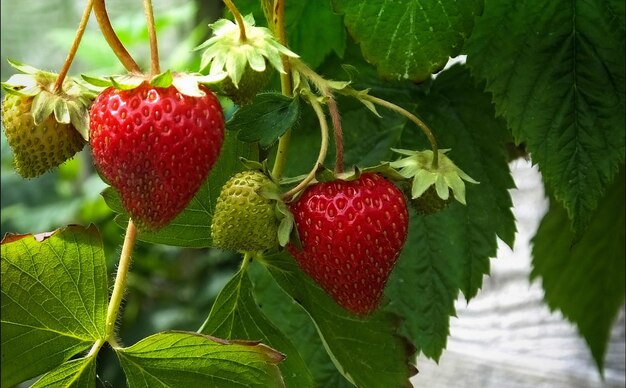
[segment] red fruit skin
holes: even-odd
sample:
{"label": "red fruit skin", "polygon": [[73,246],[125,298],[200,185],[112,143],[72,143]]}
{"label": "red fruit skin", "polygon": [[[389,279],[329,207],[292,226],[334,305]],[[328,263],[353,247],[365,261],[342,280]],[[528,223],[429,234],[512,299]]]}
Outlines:
{"label": "red fruit skin", "polygon": [[172,86],[165,88],[152,87],[146,82],[132,90],[119,90],[109,86],[94,101],[90,114],[90,141],[96,166],[105,179],[119,192],[124,207],[140,229],[155,231],[170,223],[188,204],[200,187],[218,158],[224,137],[224,119],[222,109],[215,95],[205,87],[200,88],[206,93],[202,98],[183,95]]}
{"label": "red fruit skin", "polygon": [[403,194],[397,187],[380,175],[367,173],[352,181],[336,181],[316,184],[308,188],[297,201],[290,206],[302,244],[302,251],[290,243],[287,248],[304,272],[310,276],[341,306],[357,315],[368,315],[376,309],[380,301],[385,285],[406,240],[408,228],[408,210]]}

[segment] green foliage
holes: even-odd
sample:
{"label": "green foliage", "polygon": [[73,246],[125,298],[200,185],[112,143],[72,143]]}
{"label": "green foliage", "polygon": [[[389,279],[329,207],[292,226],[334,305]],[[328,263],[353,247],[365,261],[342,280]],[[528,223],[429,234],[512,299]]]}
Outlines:
{"label": "green foliage", "polygon": [[95,387],[96,372],[94,355],[81,358],[75,359],[62,364],[57,368],[47,373],[34,383],[31,388],[40,388],[49,387],[53,388],[58,387],[68,388],[73,387],[79,388],[86,387]]}
{"label": "green foliage", "polygon": [[276,364],[283,360],[283,355],[257,342],[227,341],[196,333],[171,331],[155,334],[127,348],[116,349],[119,360],[126,374],[129,387],[184,387],[205,386],[230,388],[231,387],[282,387],[281,374]]}
{"label": "green foliage", "polygon": [[345,23],[352,36],[360,43],[363,55],[370,62],[375,64],[380,74],[385,78],[408,79],[415,81],[422,81],[430,77],[430,74],[443,68],[449,58],[459,54],[464,41],[472,31],[475,16],[481,13],[483,0],[476,0],[454,3],[448,2],[430,3],[417,0],[405,0],[398,2],[370,2],[355,0],[334,0],[336,10],[344,15]]}
{"label": "green foliage", "polygon": [[2,319],[1,323],[2,353],[2,385],[10,386],[50,370],[91,345],[96,340],[104,339],[107,298],[107,277],[102,244],[97,229],[92,226],[86,229],[78,226],[70,226],[48,234],[36,235],[9,235],[3,239],[1,260],[2,272]]}
{"label": "green foliage", "polygon": [[615,54],[624,50],[624,2],[616,0],[594,2],[578,1],[552,1],[528,0],[520,2],[487,1],[484,14],[477,22],[475,31],[467,44],[468,63],[476,76],[487,81],[486,89],[492,93],[498,114],[505,118],[517,142],[525,142],[546,183],[567,210],[577,236],[581,236],[602,196],[623,162],[625,153],[624,138],[625,117],[624,113],[625,57]]}
{"label": "green foliage", "polygon": [[226,124],[227,130],[238,131],[237,138],[241,141],[250,143],[254,143],[258,142],[263,148],[267,148],[274,144],[278,138],[294,125],[299,116],[299,99],[295,98],[290,98],[278,93],[263,93],[256,96],[250,105],[244,106],[237,110],[231,119]]}
{"label": "green foliage", "polygon": [[611,328],[618,313],[624,302],[625,276],[625,209],[624,204],[625,190],[624,168],[599,202],[598,208],[588,226],[587,230],[581,239],[576,241],[574,233],[566,227],[568,216],[565,210],[559,202],[552,200],[549,211],[544,218],[533,240],[533,270],[531,275],[533,279],[541,278],[547,304],[553,309],[558,309],[571,321],[577,325],[580,332],[588,343],[599,370],[603,369],[606,350]]}

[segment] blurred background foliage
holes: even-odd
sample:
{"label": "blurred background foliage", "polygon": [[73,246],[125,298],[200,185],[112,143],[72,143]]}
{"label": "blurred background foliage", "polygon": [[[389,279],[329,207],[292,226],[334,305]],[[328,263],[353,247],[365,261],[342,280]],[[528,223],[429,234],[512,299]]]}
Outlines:
{"label": "blurred background foliage", "polygon": [[[171,329],[196,331],[205,320],[217,294],[234,273],[240,261],[234,254],[212,249],[184,249],[138,242],[133,267],[129,277],[124,314],[120,322],[120,335],[124,344],[129,345],[155,332]],[[113,221],[114,215],[99,194],[106,186],[94,170],[89,146],[59,168],[37,178],[26,180],[13,171],[11,153],[3,129],[1,148],[1,233],[39,233],[53,230],[68,224],[97,224],[103,237],[111,284],[123,239],[123,230]],[[1,1],[1,78],[6,81],[14,72],[5,59],[11,58],[45,70],[58,72],[64,61],[86,2],[82,0],[36,0],[6,1]],[[153,3],[159,38],[159,45],[162,67],[178,71],[198,71],[200,57],[191,51],[211,33],[207,25],[222,14],[221,1],[160,0]],[[142,67],[149,68],[149,46],[142,1],[106,0],[107,8],[113,25],[123,43]],[[122,74],[124,70],[101,35],[93,14],[70,71],[71,75],[103,75]],[[110,387],[124,386],[125,379],[112,351],[105,348],[99,355],[98,364],[99,385]]]}

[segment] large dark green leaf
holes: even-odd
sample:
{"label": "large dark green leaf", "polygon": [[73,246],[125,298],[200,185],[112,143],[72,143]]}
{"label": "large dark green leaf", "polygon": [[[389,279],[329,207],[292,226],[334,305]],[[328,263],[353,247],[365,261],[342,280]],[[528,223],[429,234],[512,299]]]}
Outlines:
{"label": "large dark green leaf", "polygon": [[475,75],[487,81],[487,90],[492,91],[498,114],[505,118],[518,142],[526,142],[534,163],[538,164],[546,183],[567,210],[577,235],[581,233],[590,220],[599,200],[624,159],[624,83],[624,2],[620,0],[586,1],[560,0],[556,1],[524,0],[515,2],[499,1],[487,1],[483,16],[477,20],[475,31],[467,45],[468,63]]}
{"label": "large dark green leaf", "polygon": [[108,294],[106,264],[100,235],[94,225],[87,228],[71,226],[50,233],[39,235],[9,235],[3,239],[1,256],[2,278],[2,319],[1,323],[2,353],[2,386],[10,386],[51,370],[79,352],[86,349],[97,340],[105,338],[105,322]]}
{"label": "large dark green leaf", "polygon": [[482,12],[483,0],[474,0],[458,2],[436,2],[420,0],[380,1],[334,0],[335,9],[344,15],[344,21],[350,32],[360,44],[365,58],[376,65],[380,74],[387,78],[421,81],[426,80],[430,74],[439,70],[446,64],[449,58],[458,55],[465,39],[469,36],[474,25],[475,16]]}
{"label": "large dark green leaf", "polygon": [[[243,143],[236,139],[236,134],[227,132],[218,161],[211,171],[208,178],[186,208],[167,226],[156,232],[139,232],[138,238],[144,241],[176,246],[198,248],[211,246],[211,222],[214,208],[222,186],[232,175],[245,169],[238,158],[242,157],[253,160],[258,158],[258,150],[256,145]],[[116,218],[116,222],[124,228],[129,220],[123,208],[118,193],[110,187],[103,192],[103,197],[111,209],[121,214]]]}
{"label": "large dark green leaf", "polygon": [[381,312],[366,318],[359,318],[349,313],[338,305],[306,275],[300,270],[294,259],[285,254],[281,254],[265,258],[269,271],[283,289],[299,304],[305,309],[313,320],[326,349],[338,369],[344,377],[359,387],[386,387],[407,385],[411,376],[416,373],[413,361],[414,348],[404,339],[396,334],[398,322],[392,314]]}
{"label": "large dark green leaf", "polygon": [[313,378],[304,361],[293,344],[262,312],[256,302],[252,292],[252,284],[245,270],[240,270],[224,287],[218,296],[205,323],[200,331],[203,333],[227,339],[260,340],[287,355],[286,360],[279,365],[287,387],[313,387]]}
{"label": "large dark green leaf", "polygon": [[237,387],[283,387],[283,381],[277,364],[284,359],[283,355],[264,345],[253,342],[235,341],[227,341],[196,333],[170,331],[152,335],[127,348],[115,349],[127,379],[130,388],[139,387],[222,387],[226,388]]}
{"label": "large dark green leaf", "polygon": [[600,371],[602,371],[611,328],[618,312],[624,303],[625,283],[625,211],[624,204],[625,192],[623,164],[622,169],[615,182],[607,191],[585,232],[578,242],[574,243],[574,235],[570,229],[566,227],[568,215],[559,202],[551,201],[549,210],[542,222],[533,241],[533,267],[531,278],[540,278],[545,292],[545,300],[551,308],[560,310],[566,318],[575,323],[587,342]]}

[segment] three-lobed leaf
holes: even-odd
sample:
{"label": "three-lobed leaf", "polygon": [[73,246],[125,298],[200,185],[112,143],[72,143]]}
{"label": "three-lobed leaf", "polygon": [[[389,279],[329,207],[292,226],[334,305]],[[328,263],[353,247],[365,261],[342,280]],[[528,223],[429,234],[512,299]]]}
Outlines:
{"label": "three-lobed leaf", "polygon": [[551,200],[550,209],[542,221],[533,241],[532,279],[541,279],[547,304],[554,310],[559,309],[566,318],[575,323],[588,344],[594,359],[601,373],[603,369],[605,356],[612,326],[617,315],[624,302],[625,292],[625,213],[624,204],[625,192],[624,169],[622,164],[622,170],[601,200],[598,208],[581,238],[575,243],[575,235],[567,226],[568,216],[565,210],[559,202]]}
{"label": "three-lobed leaf", "polygon": [[546,184],[567,210],[576,232],[579,236],[590,221],[594,210],[625,156],[624,44],[624,2],[619,0],[593,1],[556,1],[526,0],[521,2],[487,1],[483,16],[477,19],[475,31],[467,43],[468,63],[474,74],[487,82],[487,90],[491,92],[498,114],[505,118],[517,141],[526,143],[533,160],[539,167]]}
{"label": "three-lobed leaf", "polygon": [[256,303],[253,293],[253,287],[246,270],[242,269],[229,281],[219,293],[208,317],[200,331],[205,334],[227,339],[254,340],[259,340],[287,355],[286,360],[279,365],[285,382],[286,387],[313,387],[313,378],[305,362],[292,342],[265,316]]}
{"label": "three-lobed leaf", "polygon": [[[167,226],[156,232],[140,231],[138,235],[139,239],[147,242],[186,247],[200,248],[212,246],[210,226],[216,202],[223,185],[232,175],[243,170],[244,166],[240,161],[240,157],[251,159],[258,159],[258,150],[256,145],[242,143],[236,139],[236,134],[227,132],[218,161],[211,171],[208,178],[185,209]],[[125,227],[128,221],[128,216],[123,208],[119,195],[113,188],[109,187],[103,192],[103,196],[108,206],[120,215],[115,220],[120,226]]]}
{"label": "three-lobed leaf", "polygon": [[129,387],[222,387],[226,388],[237,387],[280,387],[284,386],[280,371],[277,365],[284,359],[284,355],[262,344],[249,341],[228,341],[197,333],[172,331],[154,334],[129,347],[115,349],[119,360],[125,373]]}
{"label": "three-lobed leaf", "polygon": [[40,235],[9,235],[3,239],[1,256],[2,278],[2,316],[1,327],[2,349],[2,385],[10,386],[51,370],[78,353],[88,348],[96,341],[105,337],[105,320],[108,296],[106,264],[101,239],[96,227],[69,226],[51,233]]}
{"label": "three-lobed leaf", "polygon": [[449,58],[458,55],[465,40],[471,34],[475,17],[482,12],[483,0],[476,0],[457,2],[433,2],[418,0],[386,1],[380,2],[353,0],[334,0],[335,9],[344,16],[344,22],[353,37],[360,43],[363,55],[368,61],[376,65],[379,72],[385,78],[424,81],[433,73],[443,68]]}

